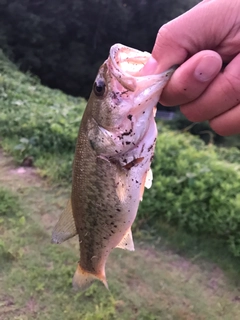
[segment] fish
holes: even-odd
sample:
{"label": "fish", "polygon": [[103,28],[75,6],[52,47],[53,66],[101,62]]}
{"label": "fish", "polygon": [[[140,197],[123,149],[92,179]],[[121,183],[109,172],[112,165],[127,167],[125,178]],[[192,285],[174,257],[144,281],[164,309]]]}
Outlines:
{"label": "fish", "polygon": [[52,242],[58,244],[78,235],[80,250],[80,258],[72,282],[75,289],[86,290],[97,278],[108,288],[105,270],[105,266],[109,255],[114,248],[120,248],[134,252],[134,245],[131,227],[135,219],[139,204],[142,199],[145,187],[150,188],[152,184],[152,172],[150,167],[153,157],[157,134],[157,127],[154,119],[156,111],[156,105],[159,100],[162,90],[174,72],[174,67],[160,74],[142,75],[141,71],[151,54],[119,44],[115,44],[110,49],[109,56],[99,69],[80,125],[73,164],[71,196],[52,233]]}

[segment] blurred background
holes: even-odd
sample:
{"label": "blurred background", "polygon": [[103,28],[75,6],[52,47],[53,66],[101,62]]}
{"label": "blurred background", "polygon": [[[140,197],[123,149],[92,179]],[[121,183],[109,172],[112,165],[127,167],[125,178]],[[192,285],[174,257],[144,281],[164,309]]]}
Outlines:
{"label": "blurred background", "polygon": [[108,55],[110,46],[118,42],[138,49],[151,52],[159,27],[194,6],[199,1],[189,0],[141,0],[137,2],[133,0],[67,0],[0,0],[0,152],[0,320],[53,319],[109,320],[114,319],[148,320],[161,319],[240,319],[239,271],[240,239],[240,175],[239,170],[240,136],[222,137],[213,132],[207,123],[192,123],[179,113],[178,106],[168,108],[158,105],[157,122],[159,133],[153,166],[154,182],[152,188],[146,191],[133,227],[136,251],[131,253],[115,249],[107,263],[107,275],[110,289],[109,293],[99,282],[83,293],[73,293],[71,283],[78,258],[78,240],[74,239],[60,246],[52,245],[50,241],[51,231],[69,196],[71,183],[71,170],[77,133],[84,109],[99,67]]}

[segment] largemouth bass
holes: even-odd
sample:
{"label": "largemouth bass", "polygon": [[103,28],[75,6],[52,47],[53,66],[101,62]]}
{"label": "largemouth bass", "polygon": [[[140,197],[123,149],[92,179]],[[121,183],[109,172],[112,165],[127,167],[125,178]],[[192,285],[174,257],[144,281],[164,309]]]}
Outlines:
{"label": "largemouth bass", "polygon": [[154,152],[157,130],[154,119],[156,106],[163,88],[173,73],[174,69],[155,75],[141,76],[141,70],[151,54],[143,52],[116,43],[111,47],[109,57],[100,68],[98,73],[80,125],[73,166],[72,187],[71,197],[52,234],[52,242],[60,243],[78,234],[80,249],[80,259],[73,280],[73,286],[83,289],[87,288],[94,279],[99,279],[108,288],[105,272],[105,265],[110,252],[116,247],[129,250],[135,250],[131,230],[145,187],[150,188],[152,181],[152,173],[150,167]]}

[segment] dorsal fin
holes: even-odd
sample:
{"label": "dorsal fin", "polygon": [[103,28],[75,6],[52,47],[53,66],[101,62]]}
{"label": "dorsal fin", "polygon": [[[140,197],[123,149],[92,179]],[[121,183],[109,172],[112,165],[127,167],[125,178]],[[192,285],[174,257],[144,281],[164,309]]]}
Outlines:
{"label": "dorsal fin", "polygon": [[67,205],[65,209],[62,213],[52,233],[52,243],[61,243],[75,236],[77,233],[76,227],[72,211],[71,199],[69,199],[67,203]]}
{"label": "dorsal fin", "polygon": [[115,247],[118,248],[124,249],[126,250],[133,251],[135,250],[134,245],[132,234],[131,228],[130,228],[123,237],[119,244]]}

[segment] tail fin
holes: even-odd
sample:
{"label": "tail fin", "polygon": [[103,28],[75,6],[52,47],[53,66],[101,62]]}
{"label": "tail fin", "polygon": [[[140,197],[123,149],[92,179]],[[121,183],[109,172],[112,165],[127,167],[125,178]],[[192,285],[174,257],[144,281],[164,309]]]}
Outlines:
{"label": "tail fin", "polygon": [[108,286],[107,281],[105,275],[101,276],[99,275],[95,275],[86,271],[82,269],[80,265],[78,264],[76,271],[74,275],[72,283],[73,283],[73,287],[75,290],[79,290],[83,291],[87,289],[95,280],[100,280],[108,290]]}

